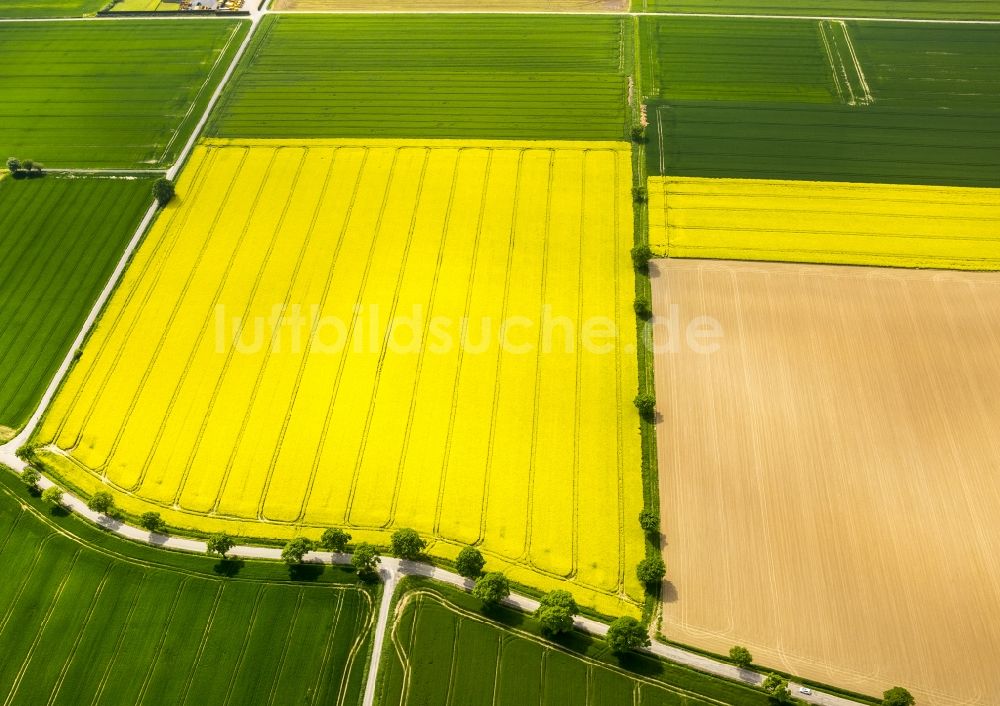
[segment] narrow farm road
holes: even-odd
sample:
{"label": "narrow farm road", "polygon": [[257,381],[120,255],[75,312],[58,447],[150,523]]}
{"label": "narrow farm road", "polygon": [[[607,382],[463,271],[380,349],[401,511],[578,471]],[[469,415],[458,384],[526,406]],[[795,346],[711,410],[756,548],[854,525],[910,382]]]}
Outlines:
{"label": "narrow farm road", "polygon": [[[365,689],[364,706],[374,706],[375,690],[393,595],[399,579],[405,576],[419,576],[429,578],[471,592],[473,582],[455,573],[420,562],[405,561],[392,557],[382,557],[379,575],[384,584],[373,639],[373,650]],[[167,549],[203,554],[207,550],[205,542],[188,538],[160,535],[112,520],[87,508],[85,502],[69,493],[63,493],[63,503],[66,508],[108,530],[128,539]],[[656,641],[645,651],[659,658],[704,672],[756,686],[763,682],[763,675],[757,671],[741,669],[725,662]],[[799,683],[789,683],[793,694],[804,702],[821,706],[862,706],[860,702],[815,690],[809,695],[799,694]],[[228,556],[260,560],[281,560],[281,548],[241,545],[232,549]],[[304,558],[305,562],[333,565],[348,565],[352,555],[326,552],[310,552]],[[575,629],[602,638],[608,632],[608,624],[579,616],[574,622]],[[529,614],[539,607],[538,600],[512,593],[503,604]],[[44,489],[55,484],[43,476],[38,485]]]}
{"label": "narrow farm road", "polygon": [[[17,456],[17,452],[30,439],[71,367],[75,353],[83,344],[99,317],[142,239],[156,215],[157,208],[154,201],[150,206],[121,256],[111,276],[95,302],[82,327],[26,425],[14,438],[0,446],[0,463],[20,471],[27,465]],[[167,178],[175,179],[203,131],[211,113],[252,39],[261,19],[265,13],[254,10],[250,15],[251,26],[208,102],[198,122],[175,162],[166,172]],[[124,174],[141,172],[145,170],[53,170],[77,173],[97,173],[108,171]],[[153,170],[149,173],[163,173],[163,170]]]}

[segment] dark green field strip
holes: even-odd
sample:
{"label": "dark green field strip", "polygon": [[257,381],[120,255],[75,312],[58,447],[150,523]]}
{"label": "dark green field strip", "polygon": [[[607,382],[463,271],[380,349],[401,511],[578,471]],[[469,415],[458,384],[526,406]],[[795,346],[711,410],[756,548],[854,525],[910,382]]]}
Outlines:
{"label": "dark green field strip", "polygon": [[694,17],[676,18],[642,17],[640,21],[643,51],[642,58],[647,73],[644,82],[646,94],[679,100],[756,100],[819,103],[832,103],[838,100],[833,84],[831,68],[823,49],[817,23],[794,20],[738,20]]}
{"label": "dark green field strip", "polygon": [[611,655],[602,641],[576,633],[554,642],[539,639],[538,627],[532,618],[504,609],[484,620],[477,600],[458,590],[423,580],[407,579],[399,590],[395,624],[391,625],[382,659],[378,699],[382,706],[400,704],[477,704],[483,706],[520,706],[524,704],[591,706],[691,706],[724,703],[752,706],[768,704],[767,698],[757,690],[637,654],[618,659]]}
{"label": "dark green field strip", "polygon": [[995,115],[904,109],[854,110],[841,106],[771,108],[757,104],[677,103],[650,106],[651,145],[664,144],[662,171],[657,148],[649,150],[649,173],[683,176],[764,178],[993,187],[1000,186],[1000,126]]}
{"label": "dark green field strip", "polygon": [[101,9],[107,4],[107,0],[3,0],[0,4],[0,19],[19,18],[43,18],[78,17],[95,13]]}
{"label": "dark green field strip", "polygon": [[234,578],[219,578],[214,572],[217,562],[206,557],[181,555],[123,542],[71,517],[52,517],[39,501],[28,497],[13,476],[4,471],[0,489],[0,558],[8,578],[0,584],[0,695],[6,703],[99,704],[175,704],[358,703],[361,694],[373,604],[372,597],[345,569],[327,569],[314,583],[289,582],[284,566],[249,561]]}
{"label": "dark green field strip", "polygon": [[[994,48],[1000,45],[1000,26],[872,23],[820,23],[811,21],[645,18],[646,35],[657,49],[643,48],[671,67],[668,79],[648,106],[651,148],[647,151],[650,173],[684,176],[792,179],[1000,187],[1000,57]],[[760,52],[777,56],[779,44],[789,51],[789,66],[783,69],[780,61],[752,61],[746,23],[799,26],[803,31],[771,35],[774,47]],[[807,65],[809,31],[815,35],[814,55],[828,62],[827,75],[831,77],[836,63],[840,82],[827,84],[829,103],[820,102],[817,82],[808,82],[794,64]],[[727,73],[709,37],[734,37],[729,62],[741,66]],[[730,73],[756,92],[742,97],[726,88]],[[655,39],[674,36],[678,49]],[[714,96],[698,99],[698,85]],[[820,36],[825,37],[833,53],[828,54]]]}
{"label": "dark green field strip", "polygon": [[246,22],[220,20],[124,21],[0,24],[0,92],[6,98],[0,106],[0,153],[42,162],[51,167],[151,167],[168,165],[176,157],[197,122],[250,24]]}
{"label": "dark green field strip", "polygon": [[0,248],[5,256],[0,262],[0,426],[17,429],[27,420],[75,337],[152,199],[150,179],[64,178],[49,176],[42,179],[0,180]]}
{"label": "dark green field strip", "polygon": [[860,60],[877,101],[876,106],[891,106],[904,105],[991,113],[1000,120],[1000,26],[904,25],[885,23],[849,23],[849,29]]}
{"label": "dark green field strip", "polygon": [[633,0],[633,9],[638,11],[661,12],[680,12],[726,14],[764,14],[827,17],[863,17],[962,20],[1000,19],[1000,6],[993,0]]}
{"label": "dark green field strip", "polygon": [[352,17],[273,15],[266,18],[213,116],[208,132],[222,137],[401,137],[527,139],[536,138],[621,139],[626,133],[628,83],[625,75],[632,44],[622,17],[399,16],[395,17]]}

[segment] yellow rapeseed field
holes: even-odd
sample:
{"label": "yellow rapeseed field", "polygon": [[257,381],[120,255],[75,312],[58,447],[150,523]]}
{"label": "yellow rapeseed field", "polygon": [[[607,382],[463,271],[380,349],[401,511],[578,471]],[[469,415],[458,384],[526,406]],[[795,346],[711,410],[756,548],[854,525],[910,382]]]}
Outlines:
{"label": "yellow rapeseed field", "polygon": [[649,180],[650,218],[650,244],[656,254],[679,257],[758,260],[978,270],[1000,270],[1000,190],[980,188],[705,178],[655,177]]}
{"label": "yellow rapeseed field", "polygon": [[392,528],[408,525],[435,539],[431,553],[452,558],[464,543],[479,543],[491,566],[540,588],[567,587],[584,603],[607,613],[635,612],[642,593],[632,569],[645,552],[637,517],[642,505],[638,415],[630,403],[637,389],[631,246],[630,152],[625,143],[312,140],[299,142],[211,141],[198,146],[178,186],[179,197],[159,217],[37,434],[41,457],[67,484],[89,493],[107,487],[128,513],[158,510],[172,526],[261,537],[318,536],[323,526],[347,526],[356,539],[385,543]]}

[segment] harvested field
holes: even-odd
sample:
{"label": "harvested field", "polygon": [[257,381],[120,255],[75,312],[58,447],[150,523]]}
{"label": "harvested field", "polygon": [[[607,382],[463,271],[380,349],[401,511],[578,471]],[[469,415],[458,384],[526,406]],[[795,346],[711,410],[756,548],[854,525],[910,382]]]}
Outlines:
{"label": "harvested field", "polygon": [[453,557],[461,543],[479,543],[494,567],[509,567],[512,578],[544,587],[570,582],[581,601],[610,613],[633,609],[642,592],[632,569],[645,550],[636,518],[642,506],[639,418],[631,402],[637,388],[631,247],[630,149],[628,143],[553,143],[357,141],[221,142],[197,148],[178,188],[180,197],[156,223],[42,425],[37,441],[58,446],[40,453],[65,481],[89,494],[108,483],[127,512],[159,509],[173,526],[279,538],[329,525],[349,525],[355,537],[384,543],[394,526],[409,526],[439,540],[430,551]]}
{"label": "harvested field", "polygon": [[543,639],[536,621],[518,612],[500,608],[484,618],[478,600],[460,591],[431,582],[408,579],[399,587],[397,608],[391,622],[382,658],[377,702],[383,706],[407,706],[448,703],[481,706],[515,706],[522,703],[544,706],[703,706],[714,705],[767,706],[768,698],[758,690],[645,656],[634,655],[623,661],[613,656],[603,641],[576,632],[560,637],[556,643]]}
{"label": "harvested field", "polygon": [[313,16],[287,15],[267,16],[213,116],[209,132],[217,136],[266,138],[349,137],[619,140],[625,138],[628,122],[628,67],[631,63],[632,33],[626,17],[609,17],[441,15],[433,16]]}
{"label": "harvested field", "polygon": [[63,178],[48,176],[41,179],[0,179],[0,245],[4,256],[0,264],[0,378],[0,440],[6,440],[27,421],[71,345],[151,201],[151,179]]}
{"label": "harvested field", "polygon": [[653,263],[654,307],[662,322],[712,316],[725,332],[717,351],[697,353],[681,343],[669,349],[667,326],[657,326],[656,382],[662,422],[657,426],[667,573],[663,631],[671,639],[719,652],[745,643],[760,663],[870,694],[902,683],[924,704],[993,704],[999,691],[1000,625],[1000,476],[995,472],[1000,462],[997,353],[1000,348],[1000,276],[841,267],[664,260]]}
{"label": "harvested field", "polygon": [[210,97],[250,24],[234,20],[182,20],[131,20],[0,24],[0,127],[0,154],[43,162],[47,167],[98,168],[154,168],[172,163],[201,116]]}
{"label": "harvested field", "polygon": [[633,0],[633,6],[637,11],[658,12],[681,12],[723,14],[764,14],[823,17],[832,16],[950,20],[967,20],[1000,19],[1000,9],[994,0]]}
{"label": "harvested field", "polygon": [[649,173],[680,176],[810,180],[993,187],[1000,186],[1000,85],[1000,26],[709,18],[643,18],[644,95],[649,96],[650,142]]}
{"label": "harvested field", "polygon": [[629,0],[478,0],[392,0],[274,0],[273,9],[283,11],[370,12],[374,11],[397,12],[419,11],[486,12],[620,12],[628,9]]}
{"label": "harvested field", "polygon": [[753,180],[655,177],[649,178],[650,243],[657,254],[666,256],[976,270],[1000,270],[1000,189]]}
{"label": "harvested field", "polygon": [[164,551],[121,540],[28,496],[19,481],[5,469],[0,484],[0,557],[6,574],[0,585],[0,636],[4,648],[0,666],[0,694],[6,704],[48,704],[59,706],[86,704],[318,704],[344,706],[360,703],[373,619],[373,590],[358,585],[352,572],[331,567],[310,584],[290,582],[287,568],[272,562],[231,562]]}

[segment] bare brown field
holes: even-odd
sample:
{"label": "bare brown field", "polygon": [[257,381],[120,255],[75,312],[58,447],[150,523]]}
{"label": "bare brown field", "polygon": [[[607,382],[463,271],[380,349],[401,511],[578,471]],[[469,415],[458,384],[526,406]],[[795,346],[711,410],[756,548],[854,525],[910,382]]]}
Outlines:
{"label": "bare brown field", "polygon": [[[652,267],[657,328],[656,386],[662,419],[658,429],[661,499],[667,568],[663,631],[672,640],[723,653],[736,643],[748,646],[758,663],[874,695],[897,683],[910,689],[920,704],[1000,704],[1000,420],[1000,276],[991,274],[660,259]],[[715,317],[724,333],[716,353],[696,353],[685,343],[685,327],[697,316]],[[667,349],[671,306],[676,306],[680,343],[674,352]]]}
{"label": "bare brown field", "polygon": [[458,12],[620,12],[628,9],[628,0],[479,0],[382,0],[273,0],[272,9],[282,11],[390,12],[422,11],[427,12],[453,11]]}

